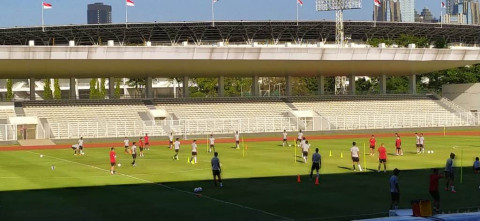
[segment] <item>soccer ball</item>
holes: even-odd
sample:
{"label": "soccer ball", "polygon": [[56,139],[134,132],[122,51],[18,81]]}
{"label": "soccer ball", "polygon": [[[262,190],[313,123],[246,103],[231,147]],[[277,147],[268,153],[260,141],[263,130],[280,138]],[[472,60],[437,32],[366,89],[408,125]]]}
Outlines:
{"label": "soccer ball", "polygon": [[119,167],[121,167],[121,164],[119,163],[116,165]]}
{"label": "soccer ball", "polygon": [[195,194],[196,193],[201,192],[203,191],[202,187],[197,187],[195,188],[194,189]]}
{"label": "soccer ball", "polygon": [[43,155],[40,155],[40,158],[43,158]]}
{"label": "soccer ball", "polygon": [[431,153],[433,154],[434,152],[432,149]]}
{"label": "soccer ball", "polygon": [[55,170],[55,166],[53,164],[51,167],[51,170]]}
{"label": "soccer ball", "polygon": [[429,150],[426,152],[429,154],[432,152]]}
{"label": "soccer ball", "polygon": [[291,145],[290,143],[289,147],[293,146]]}

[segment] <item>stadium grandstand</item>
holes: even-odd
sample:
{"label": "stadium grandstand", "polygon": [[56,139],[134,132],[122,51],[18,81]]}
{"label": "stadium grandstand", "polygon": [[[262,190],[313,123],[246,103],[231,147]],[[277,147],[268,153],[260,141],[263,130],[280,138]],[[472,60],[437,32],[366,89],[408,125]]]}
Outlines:
{"label": "stadium grandstand", "polygon": [[[335,37],[334,21],[302,21],[298,23],[287,21],[239,22],[218,22],[214,27],[208,22],[135,23],[126,28],[120,24],[50,26],[43,32],[40,27],[29,27],[0,29],[0,64],[0,73],[7,78],[15,80],[11,97],[7,99],[8,81],[2,81],[0,90],[3,100],[11,101],[2,104],[0,135],[1,140],[15,140],[20,138],[63,139],[81,137],[94,138],[136,136],[146,133],[156,136],[165,136],[171,132],[184,135],[212,133],[247,133],[291,131],[312,131],[463,126],[477,126],[480,120],[477,115],[436,94],[417,94],[417,75],[452,68],[473,65],[480,61],[480,51],[476,46],[480,34],[478,29],[463,25],[444,25],[440,29],[437,24],[377,22],[374,28],[372,22],[345,22],[345,32],[349,43],[344,49],[330,43]],[[380,44],[374,47],[366,42],[373,38],[394,40],[406,34],[431,39],[443,39],[450,43],[450,48],[438,49],[431,45],[420,49],[414,43],[407,46]],[[247,97],[225,97],[225,78],[247,78],[252,80],[245,88],[249,93]],[[191,91],[199,84],[192,80],[199,77],[216,79],[215,96],[208,98],[189,98]],[[379,90],[377,95],[357,95],[355,83],[358,76],[378,77]],[[294,95],[294,78],[311,77],[316,79],[317,91],[306,97]],[[408,76],[408,90],[403,95],[387,94],[387,76]],[[262,77],[279,77],[284,79],[278,86],[277,95],[266,97],[261,88]],[[61,79],[59,100],[51,100],[44,95],[55,82],[44,78]],[[91,100],[91,86],[87,82],[99,77],[108,79],[92,83],[105,90],[101,99]],[[326,77],[336,77],[334,90],[344,91],[337,95],[328,94],[325,88],[333,88],[327,82]],[[130,77],[144,82],[133,84],[127,82]],[[32,128],[30,136],[25,134],[25,127]]]}

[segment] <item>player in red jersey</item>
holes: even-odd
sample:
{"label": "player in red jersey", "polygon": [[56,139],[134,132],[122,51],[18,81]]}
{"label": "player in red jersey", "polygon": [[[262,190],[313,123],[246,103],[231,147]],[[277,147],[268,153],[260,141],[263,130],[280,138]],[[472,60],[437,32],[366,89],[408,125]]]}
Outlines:
{"label": "player in red jersey", "polygon": [[379,163],[377,172],[380,172],[381,164],[385,165],[384,166],[384,173],[386,173],[386,166],[387,156],[386,147],[385,149],[383,142],[379,148],[378,147],[379,157]]}
{"label": "player in red jersey", "polygon": [[146,133],[144,137],[145,145],[145,149],[148,150],[149,150],[149,137],[147,133]]}
{"label": "player in red jersey", "polygon": [[439,179],[443,178],[443,176],[438,173],[438,169],[434,167],[433,172],[430,176],[429,189],[429,191],[431,195],[434,200],[433,207],[435,213],[437,213],[439,212],[440,204],[440,196],[438,187]]}
{"label": "player in red jersey", "polygon": [[395,143],[396,151],[396,155],[399,156],[397,155],[402,155],[403,157],[403,152],[401,148],[401,139],[399,135],[397,134],[399,133],[395,133],[396,137]]}
{"label": "player in red jersey", "polygon": [[116,160],[116,156],[115,152],[114,147],[111,147],[110,154],[110,159],[111,167],[110,172],[112,175],[115,174],[115,168]]}
{"label": "player in red jersey", "polygon": [[376,140],[374,135],[372,135],[369,141],[370,145],[370,155],[373,156],[374,156],[374,152],[376,144]]}

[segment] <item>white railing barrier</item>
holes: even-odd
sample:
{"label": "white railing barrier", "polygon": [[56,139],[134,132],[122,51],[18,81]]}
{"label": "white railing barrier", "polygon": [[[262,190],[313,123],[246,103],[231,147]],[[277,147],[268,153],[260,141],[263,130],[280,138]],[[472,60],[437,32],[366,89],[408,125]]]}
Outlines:
{"label": "white railing barrier", "polygon": [[[226,134],[232,134],[236,131],[243,133],[262,133],[267,132],[280,133],[284,130],[291,131],[309,131],[348,130],[367,129],[381,129],[436,127],[467,126],[480,126],[480,114],[476,113],[464,112],[452,113],[440,112],[438,113],[398,114],[376,114],[365,116],[352,115],[320,116],[309,118],[281,117],[233,118],[223,119],[192,119],[155,121],[111,122],[100,122],[92,120],[91,122],[78,122],[48,123],[37,128],[37,138],[62,139],[75,139],[81,136],[86,138],[127,137],[143,136],[146,132],[151,136],[167,136],[171,131],[178,135]],[[0,141],[17,140],[16,125],[4,124],[0,128]]]}

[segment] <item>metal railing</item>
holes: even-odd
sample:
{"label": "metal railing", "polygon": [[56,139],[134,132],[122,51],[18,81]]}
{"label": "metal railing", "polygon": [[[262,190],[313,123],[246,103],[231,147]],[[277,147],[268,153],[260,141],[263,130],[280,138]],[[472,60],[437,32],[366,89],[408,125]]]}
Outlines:
{"label": "metal railing", "polygon": [[[128,137],[143,136],[146,132],[151,136],[165,136],[172,132],[177,135],[183,136],[209,134],[232,134],[236,131],[243,133],[266,133],[288,131],[322,131],[345,130],[384,129],[407,128],[480,126],[480,114],[468,112],[458,112],[454,113],[444,112],[437,113],[397,114],[342,115],[332,116],[298,117],[272,117],[238,118],[198,119],[165,120],[157,121],[142,121],[120,122],[116,121],[106,122],[99,121],[79,122],[51,123],[45,122],[37,125],[36,134],[37,139],[69,139],[81,137],[88,138]],[[4,124],[0,126],[0,141],[18,140],[17,125]]]}

